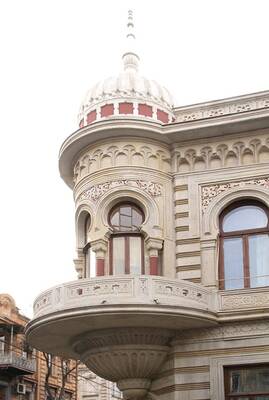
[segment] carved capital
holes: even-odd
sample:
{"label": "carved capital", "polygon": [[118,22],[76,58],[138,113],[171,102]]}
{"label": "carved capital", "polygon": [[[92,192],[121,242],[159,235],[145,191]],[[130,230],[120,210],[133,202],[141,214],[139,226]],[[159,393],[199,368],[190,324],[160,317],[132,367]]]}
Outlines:
{"label": "carved capital", "polygon": [[91,249],[95,252],[96,256],[96,258],[104,258],[107,251],[108,245],[107,241],[103,239],[97,239],[99,240],[92,241],[91,244]]}
{"label": "carved capital", "polygon": [[158,257],[158,251],[162,249],[163,245],[163,240],[159,238],[149,238],[151,237],[147,238],[145,242],[146,244],[147,249],[149,252],[149,256],[152,257]]}
{"label": "carved capital", "polygon": [[75,268],[76,271],[78,275],[78,279],[84,278],[83,277],[84,264],[84,260],[80,255],[78,258],[73,260]]}

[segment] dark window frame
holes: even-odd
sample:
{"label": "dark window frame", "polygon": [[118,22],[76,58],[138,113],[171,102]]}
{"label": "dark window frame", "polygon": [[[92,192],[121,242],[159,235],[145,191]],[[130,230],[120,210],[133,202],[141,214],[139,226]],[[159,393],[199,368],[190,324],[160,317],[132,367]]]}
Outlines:
{"label": "dark window frame", "polygon": [[258,392],[254,393],[249,392],[239,393],[231,393],[230,390],[230,377],[229,372],[232,370],[253,369],[258,368],[262,368],[267,367],[269,372],[269,364],[267,363],[262,363],[258,364],[256,363],[254,364],[247,364],[233,365],[225,366],[224,369],[224,384],[225,396],[225,400],[230,400],[230,399],[234,400],[243,398],[247,398],[247,400],[255,400],[257,395],[258,396],[264,396],[268,397],[269,393],[269,389],[267,392]]}
{"label": "dark window frame", "polygon": [[[127,231],[129,230],[120,231],[122,230],[114,230],[109,239],[109,274],[112,275],[114,274],[113,257],[113,239],[117,237],[124,237],[125,241],[125,246],[124,244],[125,251],[124,264],[125,274],[130,274],[130,244],[129,237],[141,237],[141,275],[145,274],[144,251],[144,237],[141,232],[139,226],[138,229],[134,231],[133,230]],[[145,219],[145,215],[142,209],[134,203],[128,201],[126,202],[122,202],[115,205],[110,211],[108,215],[108,221],[111,228],[113,229],[113,225],[111,223],[111,219],[116,212],[122,207],[126,207],[128,206],[136,210],[142,216],[142,220],[141,225]]]}
{"label": "dark window frame", "polygon": [[[258,235],[266,233],[269,234],[269,211],[268,207],[264,204],[256,200],[245,199],[243,200],[234,202],[224,209],[221,213],[219,218],[220,234],[219,261],[219,287],[221,290],[225,290],[225,282],[224,259],[224,240],[228,238],[242,238],[243,254],[243,261],[244,283],[244,288],[250,288],[250,281],[249,252],[249,236]],[[229,232],[223,232],[223,221],[225,216],[233,210],[237,208],[243,207],[244,206],[254,206],[258,207],[264,211],[267,217],[267,226],[263,228],[248,229],[244,230],[240,230]]]}

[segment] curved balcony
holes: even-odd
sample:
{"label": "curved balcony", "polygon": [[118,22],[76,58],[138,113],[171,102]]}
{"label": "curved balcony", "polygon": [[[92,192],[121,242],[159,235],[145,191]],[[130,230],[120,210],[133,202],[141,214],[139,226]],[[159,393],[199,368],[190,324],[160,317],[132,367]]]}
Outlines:
{"label": "curved balcony", "polygon": [[[155,276],[134,276],[127,275],[85,279],[66,283],[43,292],[36,300],[34,304],[34,318],[29,324],[27,328],[28,337],[32,345],[47,352],[58,353],[71,357],[76,356],[70,346],[70,341],[78,335],[95,330],[123,327],[163,328],[179,330],[211,325],[216,323],[214,300],[212,293],[205,288],[187,281],[174,280]],[[64,339],[62,335],[64,329]]]}
{"label": "curved balcony", "polygon": [[150,389],[152,381],[162,366],[170,350],[169,343],[178,330],[216,325],[216,318],[213,293],[207,289],[189,282],[154,276],[126,276],[113,276],[79,280],[61,285],[48,290],[39,296],[34,303],[34,319],[28,324],[26,332],[28,339],[32,346],[44,351],[69,358],[79,359],[98,375],[106,379],[117,383],[119,389],[123,391],[125,398],[136,399],[144,397]]}

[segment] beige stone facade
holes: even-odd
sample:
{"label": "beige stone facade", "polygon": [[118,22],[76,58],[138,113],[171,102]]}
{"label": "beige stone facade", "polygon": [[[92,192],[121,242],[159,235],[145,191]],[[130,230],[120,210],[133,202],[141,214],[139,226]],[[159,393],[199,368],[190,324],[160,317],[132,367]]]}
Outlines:
{"label": "beige stone facade", "polygon": [[[94,121],[85,114],[80,129],[66,139],[60,151],[59,162],[62,179],[73,189],[76,208],[77,259],[74,261],[79,280],[52,288],[40,295],[34,304],[35,319],[28,325],[28,338],[36,347],[80,359],[95,373],[117,384],[126,399],[152,398],[152,399],[175,400],[269,399],[269,258],[267,250],[269,209],[269,91],[185,107],[176,108],[169,104],[169,121],[165,123],[155,118],[157,113],[139,114],[139,107],[132,113],[130,89],[133,97],[137,87],[126,89],[126,92],[114,91],[129,112],[113,114],[115,98],[104,88],[102,101],[109,107],[110,115],[100,112]],[[250,228],[238,228],[236,239],[244,241],[244,255],[241,257],[239,246],[235,252],[225,250],[229,238],[234,238],[233,230],[227,236],[221,222],[230,209],[244,211],[244,205],[268,221],[259,227],[258,218],[250,221],[255,226],[254,232]],[[128,219],[128,213],[139,212],[143,221],[139,227],[132,223],[114,223],[117,218]],[[153,102],[152,93],[144,93],[144,100],[148,108],[156,107],[156,97]],[[132,82],[138,81],[136,64],[124,70],[132,76]],[[135,235],[141,239],[141,247],[131,248],[131,239]],[[249,248],[253,234],[264,246]],[[125,237],[125,247],[117,247],[121,242],[116,238]],[[85,109],[94,110],[96,98]],[[124,264],[125,273],[117,273],[120,264]],[[97,277],[91,271],[95,265]],[[257,272],[250,272],[253,264]]]}

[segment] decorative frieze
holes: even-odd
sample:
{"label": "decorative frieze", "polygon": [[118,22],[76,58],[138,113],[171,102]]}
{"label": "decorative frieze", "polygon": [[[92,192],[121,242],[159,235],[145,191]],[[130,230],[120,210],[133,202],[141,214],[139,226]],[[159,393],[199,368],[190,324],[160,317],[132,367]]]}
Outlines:
{"label": "decorative frieze", "polygon": [[146,192],[153,197],[162,196],[162,185],[154,182],[148,181],[139,180],[131,179],[121,179],[119,180],[111,181],[100,184],[94,185],[83,191],[83,193],[79,196],[78,201],[86,200],[90,200],[95,202],[107,192],[111,189],[123,186],[127,186],[142,190]]}
{"label": "decorative frieze", "polygon": [[171,156],[169,150],[151,143],[149,146],[142,142],[124,143],[119,143],[115,142],[115,144],[105,144],[97,148],[88,151],[79,158],[74,168],[74,181],[76,185],[83,177],[105,168],[133,166],[150,168],[164,172],[171,172]]}
{"label": "decorative frieze", "polygon": [[248,293],[231,295],[221,295],[221,310],[226,311],[230,310],[234,310],[255,308],[262,308],[260,307],[269,308],[269,293],[267,292],[253,293],[252,292]]}
{"label": "decorative frieze", "polygon": [[268,335],[269,329],[269,320],[259,321],[256,320],[252,322],[234,322],[231,324],[225,324],[217,327],[194,329],[183,331],[178,334],[175,340],[176,341],[182,342],[182,340],[186,341],[190,340],[192,343],[195,339],[200,342],[202,340],[221,339],[225,339],[237,337],[239,338],[241,337],[263,335]]}
{"label": "decorative frieze", "polygon": [[126,280],[122,279],[122,280],[113,281],[109,281],[105,280],[105,282],[99,281],[92,281],[94,280],[89,281],[87,285],[83,284],[78,285],[74,285],[68,288],[66,294],[68,299],[75,298],[81,298],[91,296],[93,297],[103,295],[112,295],[116,296],[123,295],[133,295],[133,288],[132,281],[127,279]]}
{"label": "decorative frieze", "polygon": [[180,147],[175,150],[174,156],[176,172],[184,173],[194,171],[204,171],[223,168],[241,166],[259,163],[269,162],[269,139],[268,135],[260,135],[262,136],[251,138],[252,139],[243,138],[239,140],[228,140],[224,143],[218,143],[218,142],[207,145],[193,143],[192,147]]}
{"label": "decorative frieze", "polygon": [[[53,291],[51,290],[44,293],[40,296],[38,298],[35,302],[34,305],[34,310],[37,312],[42,309],[44,309],[52,305],[52,297]],[[59,288],[58,287],[56,291],[55,289],[55,295],[57,298],[58,301]]]}
{"label": "decorative frieze", "polygon": [[163,280],[161,281],[155,281],[155,287],[154,292],[158,295],[163,295],[171,297],[175,296],[176,297],[184,297],[188,299],[200,302],[208,305],[209,299],[208,293],[202,287],[198,289],[190,286],[186,286],[182,285],[182,281],[173,281],[175,282]]}
{"label": "decorative frieze", "polygon": [[261,97],[252,98],[254,99],[249,98],[244,100],[240,99],[236,101],[234,99],[230,101],[220,102],[213,104],[207,104],[201,105],[197,107],[192,107],[188,110],[189,109],[180,110],[179,108],[176,112],[176,122],[180,123],[199,120],[221,117],[227,115],[231,115],[253,111],[262,110],[269,108],[269,94]]}
{"label": "decorative frieze", "polygon": [[215,197],[226,191],[230,189],[237,188],[244,188],[250,186],[248,185],[255,186],[260,186],[264,188],[269,190],[269,177],[265,177],[263,178],[259,178],[247,180],[243,180],[223,183],[206,186],[203,186],[201,192],[202,200],[202,211],[204,212],[209,205]]}

